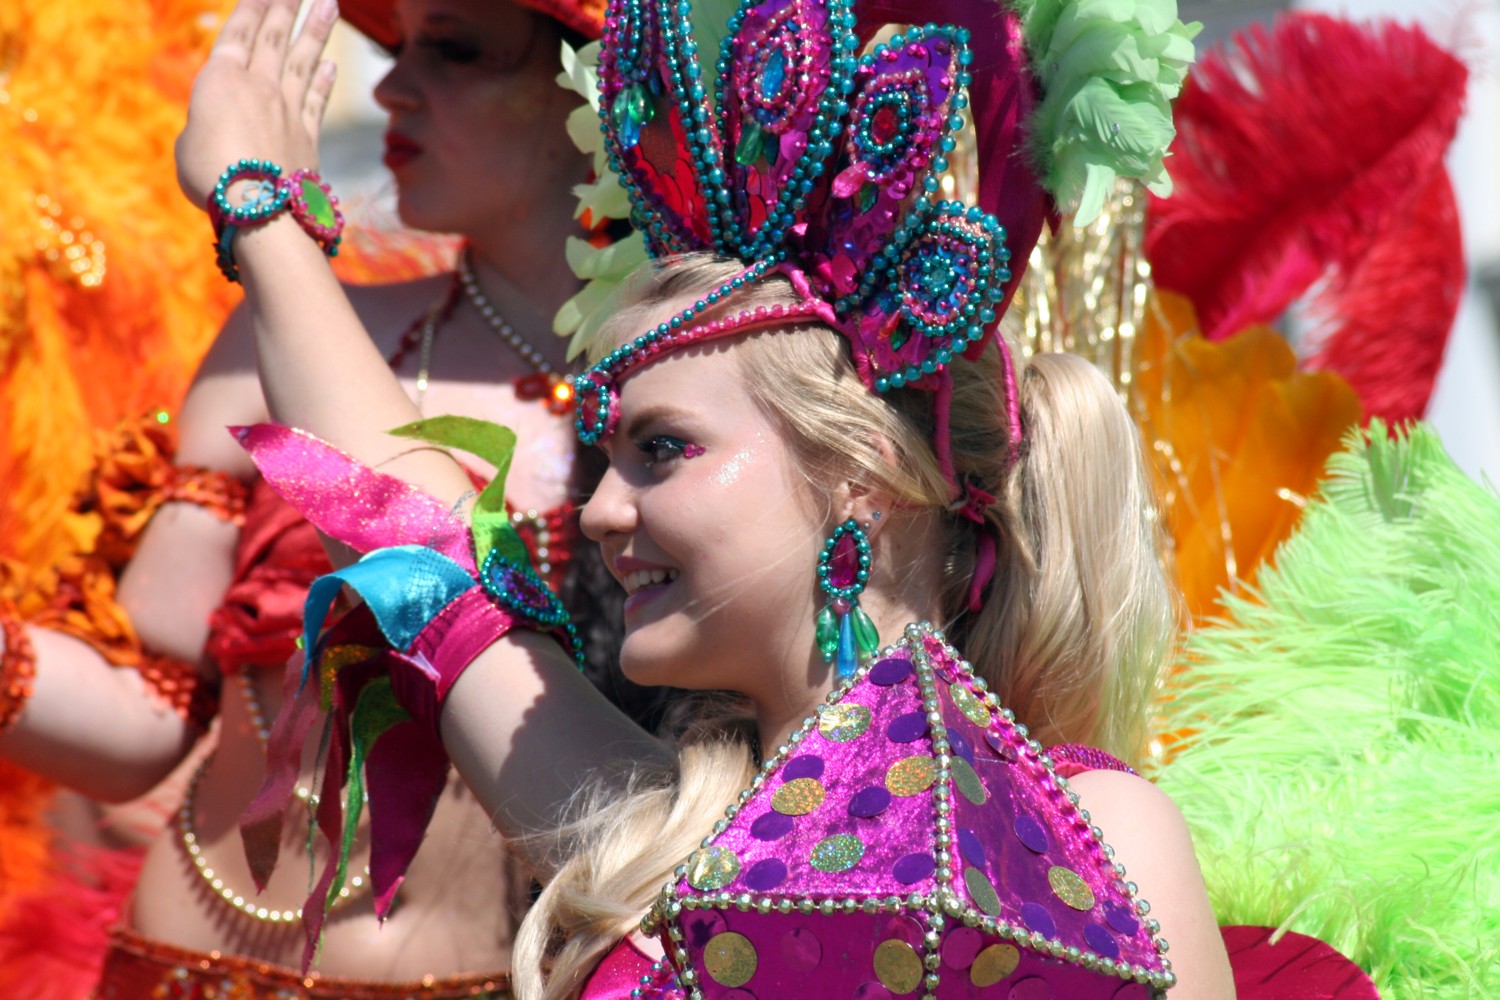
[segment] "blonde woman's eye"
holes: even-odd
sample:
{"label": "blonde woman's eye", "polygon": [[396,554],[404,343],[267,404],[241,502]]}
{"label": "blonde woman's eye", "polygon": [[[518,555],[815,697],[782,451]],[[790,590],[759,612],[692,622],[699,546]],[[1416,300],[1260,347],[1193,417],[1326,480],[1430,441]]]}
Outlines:
{"label": "blonde woman's eye", "polygon": [[646,457],[649,465],[658,465],[680,458],[690,459],[704,453],[703,447],[670,435],[654,435],[637,442],[637,447]]}

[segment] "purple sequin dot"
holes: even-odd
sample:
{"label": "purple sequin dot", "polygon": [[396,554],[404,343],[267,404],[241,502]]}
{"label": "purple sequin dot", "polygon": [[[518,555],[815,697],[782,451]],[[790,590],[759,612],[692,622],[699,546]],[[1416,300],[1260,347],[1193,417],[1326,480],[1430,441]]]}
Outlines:
{"label": "purple sequin dot", "polygon": [[1113,1000],[1147,1000],[1148,994],[1146,987],[1139,983],[1126,983],[1115,992]]}
{"label": "purple sequin dot", "polygon": [[1056,933],[1056,924],[1051,914],[1043,905],[1033,902],[1023,903],[1020,909],[1022,921],[1027,927],[1048,937],[1053,937]]}
{"label": "purple sequin dot", "polygon": [[1031,851],[1038,854],[1045,853],[1049,846],[1049,838],[1046,831],[1039,822],[1030,815],[1023,814],[1016,817],[1013,826],[1014,833],[1021,843]]}
{"label": "purple sequin dot", "polygon": [[985,735],[986,741],[992,750],[1003,760],[1009,763],[1014,763],[1017,758],[1014,749],[1006,742],[1004,738],[994,731],[987,731]]}
{"label": "purple sequin dot", "polygon": [[822,945],[814,933],[806,927],[791,930],[781,939],[781,953],[785,964],[789,971],[800,973],[809,972],[818,967],[822,959]]}
{"label": "purple sequin dot", "polygon": [[972,745],[966,737],[954,727],[947,730],[947,735],[953,755],[963,759],[972,766],[975,762],[975,753]]}
{"label": "purple sequin dot", "polygon": [[912,712],[898,717],[891,722],[887,729],[887,737],[892,741],[898,743],[907,743],[915,741],[928,734],[929,728],[925,715],[921,712]]}
{"label": "purple sequin dot", "polygon": [[893,1000],[893,994],[879,983],[873,982],[868,982],[855,989],[852,995],[854,1000]]}
{"label": "purple sequin dot", "polygon": [[748,990],[744,989],[732,989],[720,995],[720,1000],[758,1000],[755,994]]}
{"label": "purple sequin dot", "polygon": [[1035,976],[1030,976],[1016,982],[1009,991],[1008,1000],[1051,1000],[1053,993],[1051,985],[1041,977]]}
{"label": "purple sequin dot", "polygon": [[823,758],[815,755],[807,754],[790,759],[782,769],[784,780],[789,781],[804,778],[820,778],[824,772],[825,764]]}
{"label": "purple sequin dot", "polygon": [[872,818],[878,816],[888,808],[891,802],[891,794],[885,788],[878,786],[871,786],[863,789],[855,794],[851,799],[848,806],[849,815],[862,818]]}
{"label": "purple sequin dot", "polygon": [[912,669],[909,661],[894,657],[878,661],[871,667],[868,677],[872,683],[882,686],[892,686],[899,683],[911,674]]}
{"label": "purple sequin dot", "polygon": [[772,811],[763,815],[753,822],[750,828],[751,835],[762,841],[772,841],[780,839],[791,832],[794,826],[792,817]]}
{"label": "purple sequin dot", "polygon": [[1120,950],[1118,944],[1106,929],[1096,924],[1090,923],[1085,926],[1083,935],[1089,948],[1102,957],[1117,960],[1120,956]]}
{"label": "purple sequin dot", "polygon": [[755,863],[748,868],[743,876],[744,885],[752,890],[761,891],[768,891],[780,885],[787,878],[788,872],[785,862],[775,858],[768,858]]}
{"label": "purple sequin dot", "polygon": [[704,947],[710,939],[728,929],[726,921],[721,914],[710,911],[700,911],[698,916],[690,921],[684,920],[687,941],[695,947],[700,949]]}
{"label": "purple sequin dot", "polygon": [[941,952],[943,963],[953,970],[962,971],[970,968],[984,943],[982,935],[975,928],[960,926],[951,931],[943,941]]}
{"label": "purple sequin dot", "polygon": [[905,856],[897,860],[892,868],[892,873],[896,880],[904,885],[909,885],[923,880],[931,876],[936,868],[935,858],[930,854],[920,853],[914,853]]}
{"label": "purple sequin dot", "polygon": [[964,857],[972,866],[983,867],[986,862],[981,841],[973,829],[959,829],[958,836],[960,848]]}
{"label": "purple sequin dot", "polygon": [[1104,915],[1110,926],[1120,933],[1130,935],[1135,934],[1139,928],[1138,922],[1128,907],[1119,904],[1111,903],[1104,906]]}

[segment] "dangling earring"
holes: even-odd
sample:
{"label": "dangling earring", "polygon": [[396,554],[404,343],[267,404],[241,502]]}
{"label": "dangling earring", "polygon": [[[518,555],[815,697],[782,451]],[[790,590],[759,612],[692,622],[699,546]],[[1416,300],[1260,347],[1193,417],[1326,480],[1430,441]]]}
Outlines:
{"label": "dangling earring", "polygon": [[879,638],[875,625],[859,605],[858,597],[866,587],[871,561],[869,538],[865,532],[852,517],[838,526],[826,542],[818,562],[817,572],[820,587],[831,598],[818,614],[816,635],[818,648],[825,662],[836,661],[837,676],[843,680],[853,675],[860,660],[867,658],[878,648]]}

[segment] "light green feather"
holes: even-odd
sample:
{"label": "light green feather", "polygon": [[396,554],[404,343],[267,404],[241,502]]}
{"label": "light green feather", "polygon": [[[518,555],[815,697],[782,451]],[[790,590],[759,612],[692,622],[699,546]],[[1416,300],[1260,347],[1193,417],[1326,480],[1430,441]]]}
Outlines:
{"label": "light green feather", "polygon": [[1193,635],[1165,708],[1165,730],[1192,735],[1156,776],[1189,818],[1219,921],[1282,926],[1325,939],[1367,968],[1386,1000],[1478,1000],[1500,995],[1500,546],[1500,498],[1453,467],[1431,430],[1418,426],[1393,438],[1377,422],[1331,460],[1326,483],[1249,597],[1226,597],[1229,619]]}
{"label": "light green feather", "polygon": [[1170,102],[1178,94],[1195,51],[1192,42],[1202,25],[1179,22],[1175,0],[1011,0],[1010,6],[1021,19],[1027,50],[1044,95],[1030,122],[1031,146],[1045,185],[1060,205],[1076,205],[1074,224],[1081,227],[1094,221],[1117,177],[1128,177],[1147,182],[1154,192],[1171,191],[1163,163],[1173,137]]}

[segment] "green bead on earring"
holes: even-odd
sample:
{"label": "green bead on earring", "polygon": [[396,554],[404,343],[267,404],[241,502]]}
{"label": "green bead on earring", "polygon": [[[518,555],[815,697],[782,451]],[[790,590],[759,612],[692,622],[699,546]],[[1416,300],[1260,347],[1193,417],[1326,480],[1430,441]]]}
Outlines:
{"label": "green bead on earring", "polygon": [[837,675],[841,680],[853,676],[859,662],[873,655],[879,644],[878,630],[859,604],[859,596],[866,588],[871,562],[871,551],[868,535],[852,517],[838,526],[825,544],[817,565],[818,584],[831,598],[817,616],[816,644],[825,662],[835,662]]}

